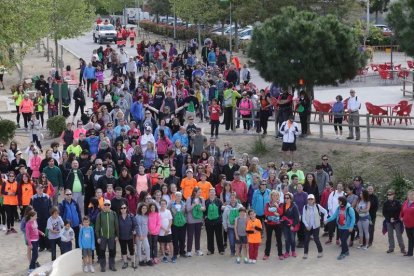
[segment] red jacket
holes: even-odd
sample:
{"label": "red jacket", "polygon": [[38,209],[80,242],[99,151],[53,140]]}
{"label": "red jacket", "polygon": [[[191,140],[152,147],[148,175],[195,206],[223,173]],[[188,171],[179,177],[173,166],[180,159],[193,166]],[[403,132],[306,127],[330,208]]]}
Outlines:
{"label": "red jacket", "polygon": [[237,199],[239,199],[241,203],[246,203],[247,201],[247,188],[246,183],[240,180],[240,181],[233,180],[231,183],[232,190],[237,193]]}
{"label": "red jacket", "polygon": [[408,228],[414,228],[414,203],[412,203],[409,207],[408,204],[408,200],[404,202],[402,208],[401,207],[400,217],[403,222],[405,227]]}
{"label": "red jacket", "polygon": [[135,216],[136,214],[137,207],[139,199],[139,198],[138,194],[133,195],[129,194],[131,195],[126,195],[125,197],[128,203],[128,208],[130,213]]}
{"label": "red jacket", "polygon": [[[268,220],[268,217],[275,216],[274,213],[275,212],[270,212],[269,210],[270,206],[270,202],[269,202],[267,203],[266,203],[265,207],[264,214],[266,218],[266,223],[269,225],[273,225],[280,224],[280,220],[278,223],[274,221]],[[276,210],[280,215],[279,211],[279,207],[280,203],[278,206],[273,205],[272,207],[276,207],[278,209]]]}
{"label": "red jacket", "polygon": [[328,200],[329,196],[332,191],[332,190],[329,186],[327,187],[326,187],[322,193],[320,201],[320,204],[323,208],[327,209]]}
{"label": "red jacket", "polygon": [[211,105],[210,107],[209,105],[210,119],[213,121],[219,121],[220,119],[219,120],[221,109],[219,105]]}

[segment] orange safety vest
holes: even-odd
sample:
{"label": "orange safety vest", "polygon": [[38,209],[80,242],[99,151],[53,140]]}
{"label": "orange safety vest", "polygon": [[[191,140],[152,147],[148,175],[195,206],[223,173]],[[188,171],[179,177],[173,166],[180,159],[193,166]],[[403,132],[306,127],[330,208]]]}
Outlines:
{"label": "orange safety vest", "polygon": [[33,184],[31,183],[22,183],[21,186],[21,205],[24,206],[28,206],[33,195],[34,195],[34,191]]}
{"label": "orange safety vest", "polygon": [[17,194],[18,186],[16,181],[15,181],[11,183],[8,181],[7,181],[2,185],[5,185],[4,190],[7,193],[12,192],[16,194],[14,195],[3,195],[3,204],[6,205],[12,205],[17,206],[18,204],[18,199]]}

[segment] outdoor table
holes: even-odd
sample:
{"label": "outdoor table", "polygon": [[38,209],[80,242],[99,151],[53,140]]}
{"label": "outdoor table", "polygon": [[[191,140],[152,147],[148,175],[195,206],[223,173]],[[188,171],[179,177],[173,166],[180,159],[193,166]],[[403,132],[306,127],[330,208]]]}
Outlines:
{"label": "outdoor table", "polygon": [[[381,105],[377,105],[382,108],[386,108],[387,110],[387,112],[388,116],[392,116],[392,109],[397,106],[399,105],[397,104],[385,104]],[[386,120],[389,122],[390,125],[392,122],[392,118],[391,120],[389,119]]]}

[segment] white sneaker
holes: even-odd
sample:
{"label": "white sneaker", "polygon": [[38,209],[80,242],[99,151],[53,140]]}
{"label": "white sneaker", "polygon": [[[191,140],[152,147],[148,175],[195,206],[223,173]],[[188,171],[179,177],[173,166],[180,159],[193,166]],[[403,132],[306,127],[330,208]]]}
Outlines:
{"label": "white sneaker", "polygon": [[202,251],[201,250],[197,250],[199,251],[196,251],[196,255],[199,256],[203,256],[204,255]]}
{"label": "white sneaker", "polygon": [[366,245],[361,248],[364,250],[368,250],[368,246]]}
{"label": "white sneaker", "polygon": [[6,231],[7,229],[6,225],[1,225],[1,230]]}
{"label": "white sneaker", "polygon": [[84,265],[83,271],[86,273],[89,272],[89,268],[88,265]]}
{"label": "white sneaker", "polygon": [[95,269],[94,269],[93,265],[89,265],[89,270],[91,273],[95,273]]}
{"label": "white sneaker", "polygon": [[252,264],[253,262],[252,258],[251,260],[250,258],[248,261],[249,264]]}
{"label": "white sneaker", "polygon": [[252,264],[256,264],[256,260],[252,260]]}
{"label": "white sneaker", "polygon": [[192,253],[191,252],[187,252],[186,255],[188,257],[192,257]]}

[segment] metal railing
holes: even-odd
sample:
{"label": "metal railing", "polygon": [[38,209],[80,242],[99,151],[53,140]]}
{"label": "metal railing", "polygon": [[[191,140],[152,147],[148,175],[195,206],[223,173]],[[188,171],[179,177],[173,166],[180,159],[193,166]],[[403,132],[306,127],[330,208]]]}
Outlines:
{"label": "metal railing", "polygon": [[[411,94],[414,100],[414,71],[407,71],[409,72],[408,76],[403,78],[402,83],[403,86],[401,90],[403,92],[403,96],[406,96],[406,93]],[[409,86],[411,86],[411,89],[409,89]]]}

